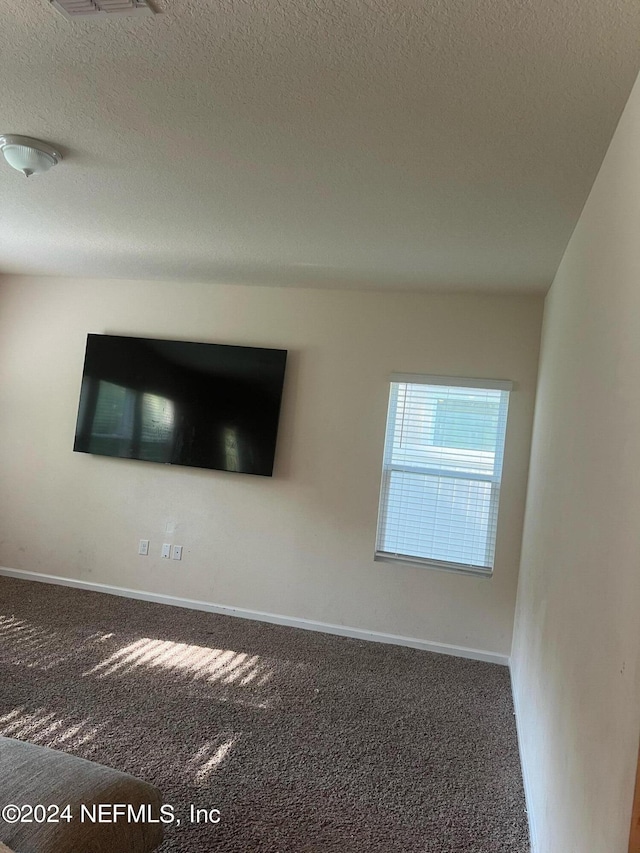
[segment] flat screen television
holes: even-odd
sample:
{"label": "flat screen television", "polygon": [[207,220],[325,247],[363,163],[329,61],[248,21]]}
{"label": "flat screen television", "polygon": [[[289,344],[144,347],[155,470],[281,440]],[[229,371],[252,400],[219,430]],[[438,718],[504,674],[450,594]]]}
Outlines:
{"label": "flat screen television", "polygon": [[94,334],[88,334],[74,446],[75,451],[99,455],[268,476],[272,476],[287,350]]}

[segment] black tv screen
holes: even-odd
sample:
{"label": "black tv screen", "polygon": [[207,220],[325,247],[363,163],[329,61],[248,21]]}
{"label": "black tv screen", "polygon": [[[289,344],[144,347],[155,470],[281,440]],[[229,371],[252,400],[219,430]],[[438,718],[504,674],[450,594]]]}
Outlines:
{"label": "black tv screen", "polygon": [[100,455],[268,476],[272,476],[287,350],[88,334],[74,446],[75,451]]}

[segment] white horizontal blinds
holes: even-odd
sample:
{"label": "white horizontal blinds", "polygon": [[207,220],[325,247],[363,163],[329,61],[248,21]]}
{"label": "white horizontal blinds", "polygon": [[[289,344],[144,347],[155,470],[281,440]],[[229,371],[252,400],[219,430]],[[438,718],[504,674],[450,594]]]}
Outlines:
{"label": "white horizontal blinds", "polygon": [[476,381],[460,379],[461,385],[447,384],[434,377],[438,382],[392,381],[385,448],[377,549],[379,556],[402,556],[461,565],[490,570],[493,566],[498,507],[509,391],[509,383]]}
{"label": "white horizontal blinds", "polygon": [[98,395],[92,429],[92,434],[98,436],[109,436],[130,437],[133,431],[134,397],[129,389],[100,379],[98,389]]}
{"label": "white horizontal blinds", "polygon": [[143,393],[141,411],[141,438],[143,442],[164,443],[172,439],[174,428],[174,405],[172,401],[159,395],[148,393]]}

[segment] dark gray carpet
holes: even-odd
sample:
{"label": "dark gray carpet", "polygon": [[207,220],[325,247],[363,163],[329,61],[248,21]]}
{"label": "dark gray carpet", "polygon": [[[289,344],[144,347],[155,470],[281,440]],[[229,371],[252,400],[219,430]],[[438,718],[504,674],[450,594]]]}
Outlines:
{"label": "dark gray carpet", "polygon": [[[59,587],[0,577],[0,734],[58,748],[145,778],[158,786],[183,822],[168,829],[161,853],[448,853],[527,853],[529,848],[508,670],[499,666]],[[189,804],[221,810],[218,827],[188,824]]]}

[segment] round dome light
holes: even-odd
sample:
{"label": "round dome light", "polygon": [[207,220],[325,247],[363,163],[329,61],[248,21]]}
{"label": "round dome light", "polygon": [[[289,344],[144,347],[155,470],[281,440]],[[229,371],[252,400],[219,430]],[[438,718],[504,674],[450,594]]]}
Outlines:
{"label": "round dome light", "polygon": [[18,171],[22,172],[27,177],[44,173],[59,162],[62,158],[61,154],[47,143],[28,137],[13,135],[0,135],[0,148],[8,164]]}

